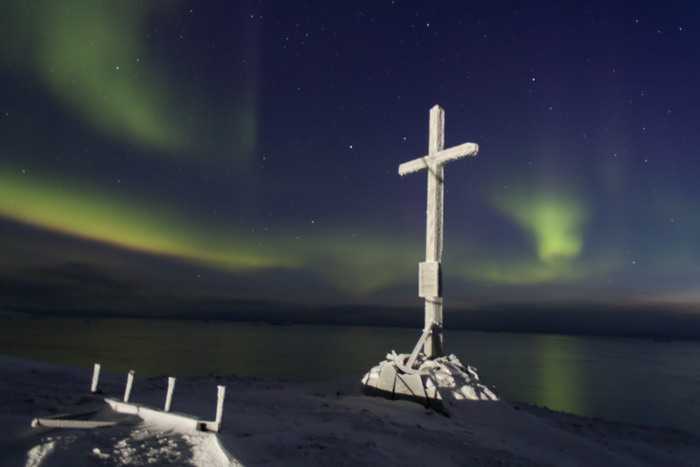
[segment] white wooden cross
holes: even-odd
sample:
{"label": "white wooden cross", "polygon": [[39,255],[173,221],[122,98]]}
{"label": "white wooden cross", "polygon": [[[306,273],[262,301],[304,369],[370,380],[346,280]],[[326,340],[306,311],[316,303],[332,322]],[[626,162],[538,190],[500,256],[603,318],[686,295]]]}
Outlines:
{"label": "white wooden cross", "polygon": [[448,162],[469,156],[476,156],[480,147],[474,143],[466,143],[444,150],[444,110],[436,104],[430,111],[429,136],[429,148],[428,155],[401,164],[397,172],[402,176],[425,169],[428,170],[426,236],[426,261],[419,264],[419,297],[425,298],[425,325],[423,334],[408,365],[411,366],[422,341],[424,352],[429,359],[441,356],[443,352],[443,305],[441,285],[441,262],[443,250],[443,227],[444,179],[444,165]]}

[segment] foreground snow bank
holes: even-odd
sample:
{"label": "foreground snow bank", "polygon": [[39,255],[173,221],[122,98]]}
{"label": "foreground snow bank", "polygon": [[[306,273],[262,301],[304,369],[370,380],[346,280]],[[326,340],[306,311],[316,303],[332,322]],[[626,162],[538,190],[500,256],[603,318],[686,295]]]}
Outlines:
{"label": "foreground snow bank", "polygon": [[[157,419],[145,421],[138,417],[120,414],[113,411],[97,397],[88,396],[91,370],[62,367],[0,356],[0,422],[4,429],[0,430],[0,466],[60,466],[107,465],[175,465],[220,466],[236,465],[235,460],[229,458],[215,434],[187,430],[180,426],[169,426],[159,423]],[[30,428],[32,418],[97,410],[92,418],[105,421],[119,421],[119,425],[98,429],[62,429]],[[160,380],[137,380],[133,396],[155,405],[162,405],[163,385]],[[102,374],[101,387],[109,394],[123,393],[124,375]],[[183,390],[182,399],[190,397]],[[204,404],[194,397],[195,404]],[[209,413],[212,407],[207,407]]]}
{"label": "foreground snow bank", "polygon": [[[352,465],[471,465],[482,466],[507,465],[528,466],[541,465],[670,466],[699,465],[700,439],[680,431],[625,425],[583,418],[501,401],[463,400],[453,405],[449,418],[411,402],[362,396],[355,374],[345,382],[305,384],[235,378],[179,378],[172,409],[208,419],[216,400],[216,384],[226,384],[227,394],[221,434],[205,433],[185,433],[162,426],[149,425],[138,419],[109,428],[93,430],[40,430],[28,428],[33,417],[85,407],[90,369],[71,369],[0,357],[0,466],[155,465],[263,465],[267,466]],[[131,400],[161,407],[167,378],[139,379],[137,375]],[[118,394],[123,390],[123,375],[104,374],[102,386],[107,393]],[[229,455],[222,458],[222,447]]]}

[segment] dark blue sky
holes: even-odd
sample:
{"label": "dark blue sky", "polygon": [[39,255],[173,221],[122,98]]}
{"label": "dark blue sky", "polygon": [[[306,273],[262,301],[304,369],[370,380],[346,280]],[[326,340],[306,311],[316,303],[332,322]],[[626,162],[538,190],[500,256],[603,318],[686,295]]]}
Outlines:
{"label": "dark blue sky", "polygon": [[700,299],[698,194],[700,23],[695,2],[579,3],[509,2],[468,5],[464,2],[245,2],[10,1],[2,3],[0,61],[0,274],[3,307],[144,309],[178,301],[245,299],[317,304],[417,304],[416,264],[424,255],[425,174],[398,177],[398,164],[426,153],[428,109],[438,103],[446,109],[446,145],[477,141],[481,149],[478,158],[452,163],[446,170],[445,294],[448,307],[489,307],[500,303],[531,304],[595,301],[608,305],[669,304],[696,305]]}

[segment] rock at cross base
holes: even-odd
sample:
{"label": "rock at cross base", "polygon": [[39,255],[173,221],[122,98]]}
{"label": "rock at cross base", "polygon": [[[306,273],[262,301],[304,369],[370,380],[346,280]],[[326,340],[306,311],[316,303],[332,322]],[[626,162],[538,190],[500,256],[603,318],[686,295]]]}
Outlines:
{"label": "rock at cross base", "polygon": [[410,355],[406,354],[397,354],[392,351],[385,359],[365,374],[362,380],[363,391],[370,395],[378,395],[393,399],[406,399],[422,403],[436,410],[449,414],[449,406],[461,401],[470,400],[497,401],[498,398],[492,389],[481,383],[476,368],[469,366],[465,367],[455,355],[429,359],[423,354],[419,354],[412,369],[403,371]]}

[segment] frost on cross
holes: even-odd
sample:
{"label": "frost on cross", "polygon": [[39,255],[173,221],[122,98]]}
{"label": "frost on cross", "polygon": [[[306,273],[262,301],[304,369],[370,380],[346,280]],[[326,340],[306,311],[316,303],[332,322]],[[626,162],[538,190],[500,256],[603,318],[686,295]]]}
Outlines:
{"label": "frost on cross", "polygon": [[406,398],[419,401],[440,410],[447,411],[450,401],[467,399],[478,400],[497,400],[496,395],[480,382],[475,368],[465,367],[455,355],[444,356],[443,346],[443,314],[441,262],[443,250],[443,239],[444,165],[454,160],[477,155],[479,148],[476,143],[467,143],[444,149],[444,111],[438,104],[430,110],[428,155],[400,164],[398,171],[401,176],[424,170],[427,174],[426,259],[419,264],[419,296],[425,300],[425,323],[423,331],[411,354],[397,354],[393,351],[387,355],[386,359],[366,373],[362,380],[364,392],[371,395],[380,395],[392,398]]}

